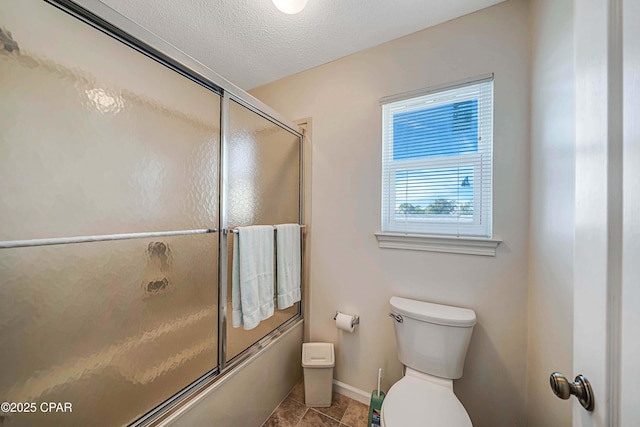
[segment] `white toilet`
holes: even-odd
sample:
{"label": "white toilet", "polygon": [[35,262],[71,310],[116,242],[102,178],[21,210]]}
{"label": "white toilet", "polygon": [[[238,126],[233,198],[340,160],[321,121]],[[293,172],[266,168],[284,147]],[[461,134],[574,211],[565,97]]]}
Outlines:
{"label": "white toilet", "polygon": [[436,304],[397,297],[391,297],[390,302],[392,309],[390,316],[394,317],[395,332],[399,359],[405,366],[405,376],[392,386],[383,402],[381,418],[381,426],[388,427],[471,427],[472,423],[465,409],[453,392],[453,379],[462,378],[464,361],[474,326],[476,322],[476,316],[473,310]]}

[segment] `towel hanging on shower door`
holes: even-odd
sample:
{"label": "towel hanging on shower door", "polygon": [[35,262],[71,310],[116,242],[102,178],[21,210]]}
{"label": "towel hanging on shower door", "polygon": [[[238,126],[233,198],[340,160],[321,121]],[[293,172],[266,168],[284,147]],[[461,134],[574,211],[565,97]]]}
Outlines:
{"label": "towel hanging on shower door", "polygon": [[274,232],[272,226],[249,226],[237,228],[238,232],[234,244],[232,278],[232,326],[237,327],[243,326],[246,331],[254,328],[262,321],[274,315]]}
{"label": "towel hanging on shower door", "polygon": [[287,308],[301,300],[301,229],[299,224],[281,224],[275,226],[276,230],[276,256],[277,286],[277,309],[283,309]]}

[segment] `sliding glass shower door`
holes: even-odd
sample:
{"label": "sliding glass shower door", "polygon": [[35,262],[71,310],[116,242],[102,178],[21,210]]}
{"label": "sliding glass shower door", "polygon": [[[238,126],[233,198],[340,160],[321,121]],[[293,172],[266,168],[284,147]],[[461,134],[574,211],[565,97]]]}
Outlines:
{"label": "sliding glass shower door", "polygon": [[224,322],[230,296],[233,234],[218,232],[244,225],[302,223],[301,177],[302,135],[251,106],[190,69],[119,30],[108,27],[79,7],[52,0],[0,0],[0,403],[9,402],[0,413],[0,427],[65,425],[72,426],[142,424],[198,388],[207,386],[301,316],[300,304],[278,311],[250,332]]}
{"label": "sliding glass shower door", "polygon": [[[0,414],[0,425],[15,426],[54,425],[124,425],[136,419],[218,366],[218,232],[218,188],[220,95],[40,0],[0,1],[0,241],[4,248],[0,249],[0,402],[14,402],[14,408]],[[43,403],[71,404],[71,410],[51,411]]]}
{"label": "sliding glass shower door", "polygon": [[[300,138],[265,118],[256,112],[233,100],[229,100],[228,115],[227,145],[225,151],[226,179],[226,227],[231,229],[239,226],[258,225],[272,225],[286,223],[299,223],[301,210],[300,189],[300,161],[301,149]],[[282,310],[276,309],[272,317],[263,321],[254,329],[233,328],[230,321],[227,324],[226,354],[225,361],[229,361],[279,326],[299,314],[299,302],[290,307]],[[229,234],[227,247],[228,253],[228,271],[231,272],[231,264],[236,234]],[[232,277],[228,273],[227,280],[227,313],[231,313]]]}

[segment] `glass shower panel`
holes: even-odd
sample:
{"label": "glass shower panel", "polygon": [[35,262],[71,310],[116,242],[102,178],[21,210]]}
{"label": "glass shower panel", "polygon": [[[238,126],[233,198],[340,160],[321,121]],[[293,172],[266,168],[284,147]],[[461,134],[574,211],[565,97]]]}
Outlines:
{"label": "glass shower panel", "polygon": [[[0,241],[110,234],[218,228],[219,95],[41,0],[0,1],[0,226]],[[134,420],[217,366],[218,304],[218,233],[0,250],[0,402],[69,402],[74,406],[71,413],[0,414],[0,425],[16,426],[63,425],[122,425]]]}
{"label": "glass shower panel", "polygon": [[136,232],[217,228],[219,128],[220,96],[131,48],[40,0],[22,0],[16,2],[0,1],[0,25],[4,39],[12,38],[0,51],[0,213],[3,225],[0,229],[0,240],[11,240]]}
{"label": "glass shower panel", "polygon": [[71,413],[5,413],[9,426],[51,426],[123,425],[136,419],[215,367],[217,362],[217,234],[62,245],[0,250],[0,401],[19,402],[67,402],[73,404]]}
{"label": "glass shower panel", "polygon": [[[300,203],[299,193],[300,177],[300,138],[266,119],[231,99],[229,107],[229,121],[227,155],[227,218],[228,227],[264,224],[299,223]],[[285,310],[275,310],[274,316],[261,322],[255,329],[247,331],[242,328],[232,328],[230,320],[227,324],[227,360],[231,359],[256,342],[280,325],[299,313],[299,302]],[[231,272],[232,250],[236,235],[229,234],[228,257],[229,262],[227,271]],[[228,291],[227,312],[231,314],[231,275],[228,274]]]}

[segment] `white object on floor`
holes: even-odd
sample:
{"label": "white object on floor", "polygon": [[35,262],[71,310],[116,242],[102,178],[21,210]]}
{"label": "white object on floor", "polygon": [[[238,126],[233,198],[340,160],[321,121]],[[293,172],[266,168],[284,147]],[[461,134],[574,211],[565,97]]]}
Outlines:
{"label": "white object on floor", "polygon": [[326,343],[316,342],[314,343],[303,343],[302,354],[302,364],[304,371],[305,401],[305,405],[309,407],[327,407],[331,406],[332,396],[333,369],[335,365],[335,360],[334,347],[333,343]]}
{"label": "white object on floor", "polygon": [[390,303],[392,310],[390,314],[393,320],[399,359],[406,367],[405,376],[391,387],[382,405],[381,423],[385,427],[401,427],[416,425],[416,419],[423,427],[472,427],[471,421],[464,407],[453,392],[453,380],[462,377],[464,361],[477,315],[472,310],[395,297],[391,297]]}
{"label": "white object on floor", "polygon": [[453,392],[452,380],[443,379],[416,372],[407,367],[407,372],[404,377],[393,385],[389,391],[383,403],[381,419],[382,427],[413,426],[419,420],[419,425],[431,427],[472,427],[471,421],[464,407]]}

